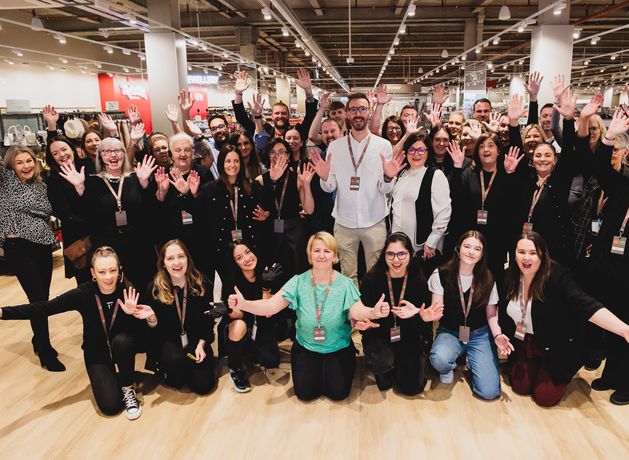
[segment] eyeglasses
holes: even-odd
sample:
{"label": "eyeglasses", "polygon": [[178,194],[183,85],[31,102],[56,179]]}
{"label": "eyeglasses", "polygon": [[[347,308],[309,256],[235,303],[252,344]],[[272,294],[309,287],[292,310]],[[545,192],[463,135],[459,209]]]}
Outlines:
{"label": "eyeglasses", "polygon": [[361,107],[352,107],[348,109],[348,112],[353,115],[358,114],[356,113],[364,114],[368,112],[369,110],[369,108],[364,106],[359,106]]}
{"label": "eyeglasses", "polygon": [[589,130],[589,132],[596,132],[600,130],[600,128],[598,127],[592,127],[588,128]]}
{"label": "eyeglasses", "polygon": [[285,149],[277,151],[272,150],[269,152],[269,156],[281,156],[286,155],[288,154],[287,150],[283,150]]}
{"label": "eyeglasses", "polygon": [[210,131],[212,132],[216,132],[216,131],[225,129],[226,127],[226,125],[224,124],[219,124],[221,125],[216,125],[212,127],[210,127]]}
{"label": "eyeglasses", "polygon": [[384,253],[387,260],[394,260],[397,255],[398,260],[405,260],[407,257],[409,253],[407,251],[393,252],[388,251]]}
{"label": "eyeglasses", "polygon": [[101,152],[101,156],[106,157],[108,157],[114,155],[121,154],[125,151],[122,149],[118,148],[116,149],[102,150]]}
{"label": "eyeglasses", "polygon": [[412,155],[416,153],[420,155],[425,155],[427,151],[428,150],[424,147],[413,148],[412,146],[408,148],[408,154],[410,154]]}
{"label": "eyeglasses", "polygon": [[387,131],[401,131],[401,128],[399,126],[395,126],[395,125],[393,126],[389,126],[387,127]]}

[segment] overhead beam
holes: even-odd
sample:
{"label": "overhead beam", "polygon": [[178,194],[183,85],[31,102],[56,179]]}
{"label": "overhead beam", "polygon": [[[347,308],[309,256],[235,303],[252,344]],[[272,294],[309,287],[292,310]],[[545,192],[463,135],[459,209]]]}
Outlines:
{"label": "overhead beam", "polygon": [[309,0],[310,4],[315,12],[316,15],[319,16],[323,16],[323,12],[319,3],[318,0]]}

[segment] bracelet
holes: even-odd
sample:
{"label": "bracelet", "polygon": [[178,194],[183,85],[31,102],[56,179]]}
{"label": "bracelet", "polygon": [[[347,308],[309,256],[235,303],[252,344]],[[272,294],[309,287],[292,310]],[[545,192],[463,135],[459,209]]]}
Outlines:
{"label": "bracelet", "polygon": [[503,335],[504,335],[503,333],[499,333],[493,336],[494,341],[498,336]]}
{"label": "bracelet", "polygon": [[603,139],[607,141],[608,142],[612,143],[615,142],[615,137],[614,139],[610,139],[606,136],[608,135],[606,133],[603,137]]}
{"label": "bracelet", "polygon": [[148,318],[147,317],[147,322],[151,324],[153,324],[157,322],[157,318],[156,318],[152,321]]}
{"label": "bracelet", "polygon": [[388,183],[392,181],[393,179],[393,178],[386,175],[383,175],[384,179],[385,182]]}

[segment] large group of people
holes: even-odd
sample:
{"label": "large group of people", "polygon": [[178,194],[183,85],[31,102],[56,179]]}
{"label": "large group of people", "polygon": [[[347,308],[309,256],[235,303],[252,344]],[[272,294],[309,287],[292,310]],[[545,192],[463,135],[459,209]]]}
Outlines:
{"label": "large group of people", "polygon": [[[552,83],[555,100],[538,109],[537,96],[543,77],[534,71],[525,87],[529,100],[527,125],[519,126],[527,112],[523,95],[513,95],[504,113],[495,113],[488,98],[475,101],[470,118],[456,110],[444,121],[445,87],[435,86],[427,114],[410,105],[381,122],[383,107],[391,100],[382,84],[373,94],[353,93],[342,103],[326,93],[317,102],[308,73],[300,69],[296,83],[306,92],[306,115],[300,125],[290,125],[290,108],[280,100],[272,106],[270,122],[264,121],[264,99],[257,93],[244,109],[243,93],[249,86],[247,73],[237,74],[233,104],[237,125],[220,113],[209,116],[207,133],[190,120],[191,96],[184,91],[166,112],[174,134],[147,133],[136,109],[129,112],[131,130],[122,137],[106,115],[100,117],[102,130],[88,130],[79,143],[66,138],[57,126],[59,115],[51,105],[42,109],[48,132],[45,181],[36,154],[27,147],[10,146],[0,166],[0,238],[8,261],[30,303],[0,309],[1,320],[30,319],[33,331],[33,348],[45,370],[65,371],[50,341],[47,316],[75,309],[82,315],[84,363],[99,411],[110,416],[124,410],[131,420],[143,412],[134,389],[135,354],[147,353],[146,365],[168,386],[206,395],[216,387],[216,359],[211,348],[217,330],[218,357],[227,357],[228,376],[237,392],[249,392],[248,365],[275,369],[280,363],[279,341],[291,339],[291,374],[296,397],[304,402],[322,396],[341,401],[351,393],[357,353],[351,333],[360,331],[366,364],[381,392],[393,388],[409,397],[423,392],[431,367],[442,385],[452,385],[459,360],[465,354],[474,396],[491,401],[501,394],[501,369],[515,393],[531,396],[541,407],[558,404],[581,366],[594,370],[606,359],[602,376],[591,383],[594,390],[614,390],[609,397],[614,404],[629,404],[629,297],[624,285],[629,278],[629,109],[620,106],[606,128],[598,117],[603,98],[597,94],[578,113],[572,89],[558,75]],[[53,215],[61,221],[66,278],[76,277],[77,287],[49,301],[54,236],[48,221]],[[222,285],[220,300],[212,298],[217,273]]]}

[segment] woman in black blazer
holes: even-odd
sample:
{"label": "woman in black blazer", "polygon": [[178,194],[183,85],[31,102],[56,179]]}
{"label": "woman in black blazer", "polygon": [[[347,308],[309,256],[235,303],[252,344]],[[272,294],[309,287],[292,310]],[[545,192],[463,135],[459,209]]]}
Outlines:
{"label": "woman in black blazer", "polygon": [[532,394],[536,403],[542,406],[552,406],[558,403],[565,393],[568,384],[584,362],[585,343],[583,339],[584,325],[589,321],[624,338],[629,342],[629,327],[599,302],[582,291],[574,280],[569,270],[552,261],[543,238],[537,232],[525,232],[516,244],[515,257],[506,273],[505,280],[506,291],[502,296],[499,306],[499,322],[502,330],[494,336],[494,340],[504,340],[505,335],[513,344],[516,350],[510,355],[511,365],[511,384],[515,393],[526,395]]}
{"label": "woman in black blazer", "polygon": [[130,285],[126,289],[118,256],[111,247],[103,247],[96,249],[91,261],[91,270],[93,281],[85,283],[49,301],[41,301],[13,307],[0,307],[0,318],[4,320],[20,320],[38,318],[73,310],[79,311],[83,321],[83,339],[84,361],[96,403],[101,412],[106,415],[115,415],[125,408],[127,419],[132,420],[139,418],[142,411],[133,388],[135,360],[135,354],[139,347],[139,338],[146,327],[154,327],[158,324],[155,316],[146,318],[147,324],[132,316],[136,312],[139,296]]}

